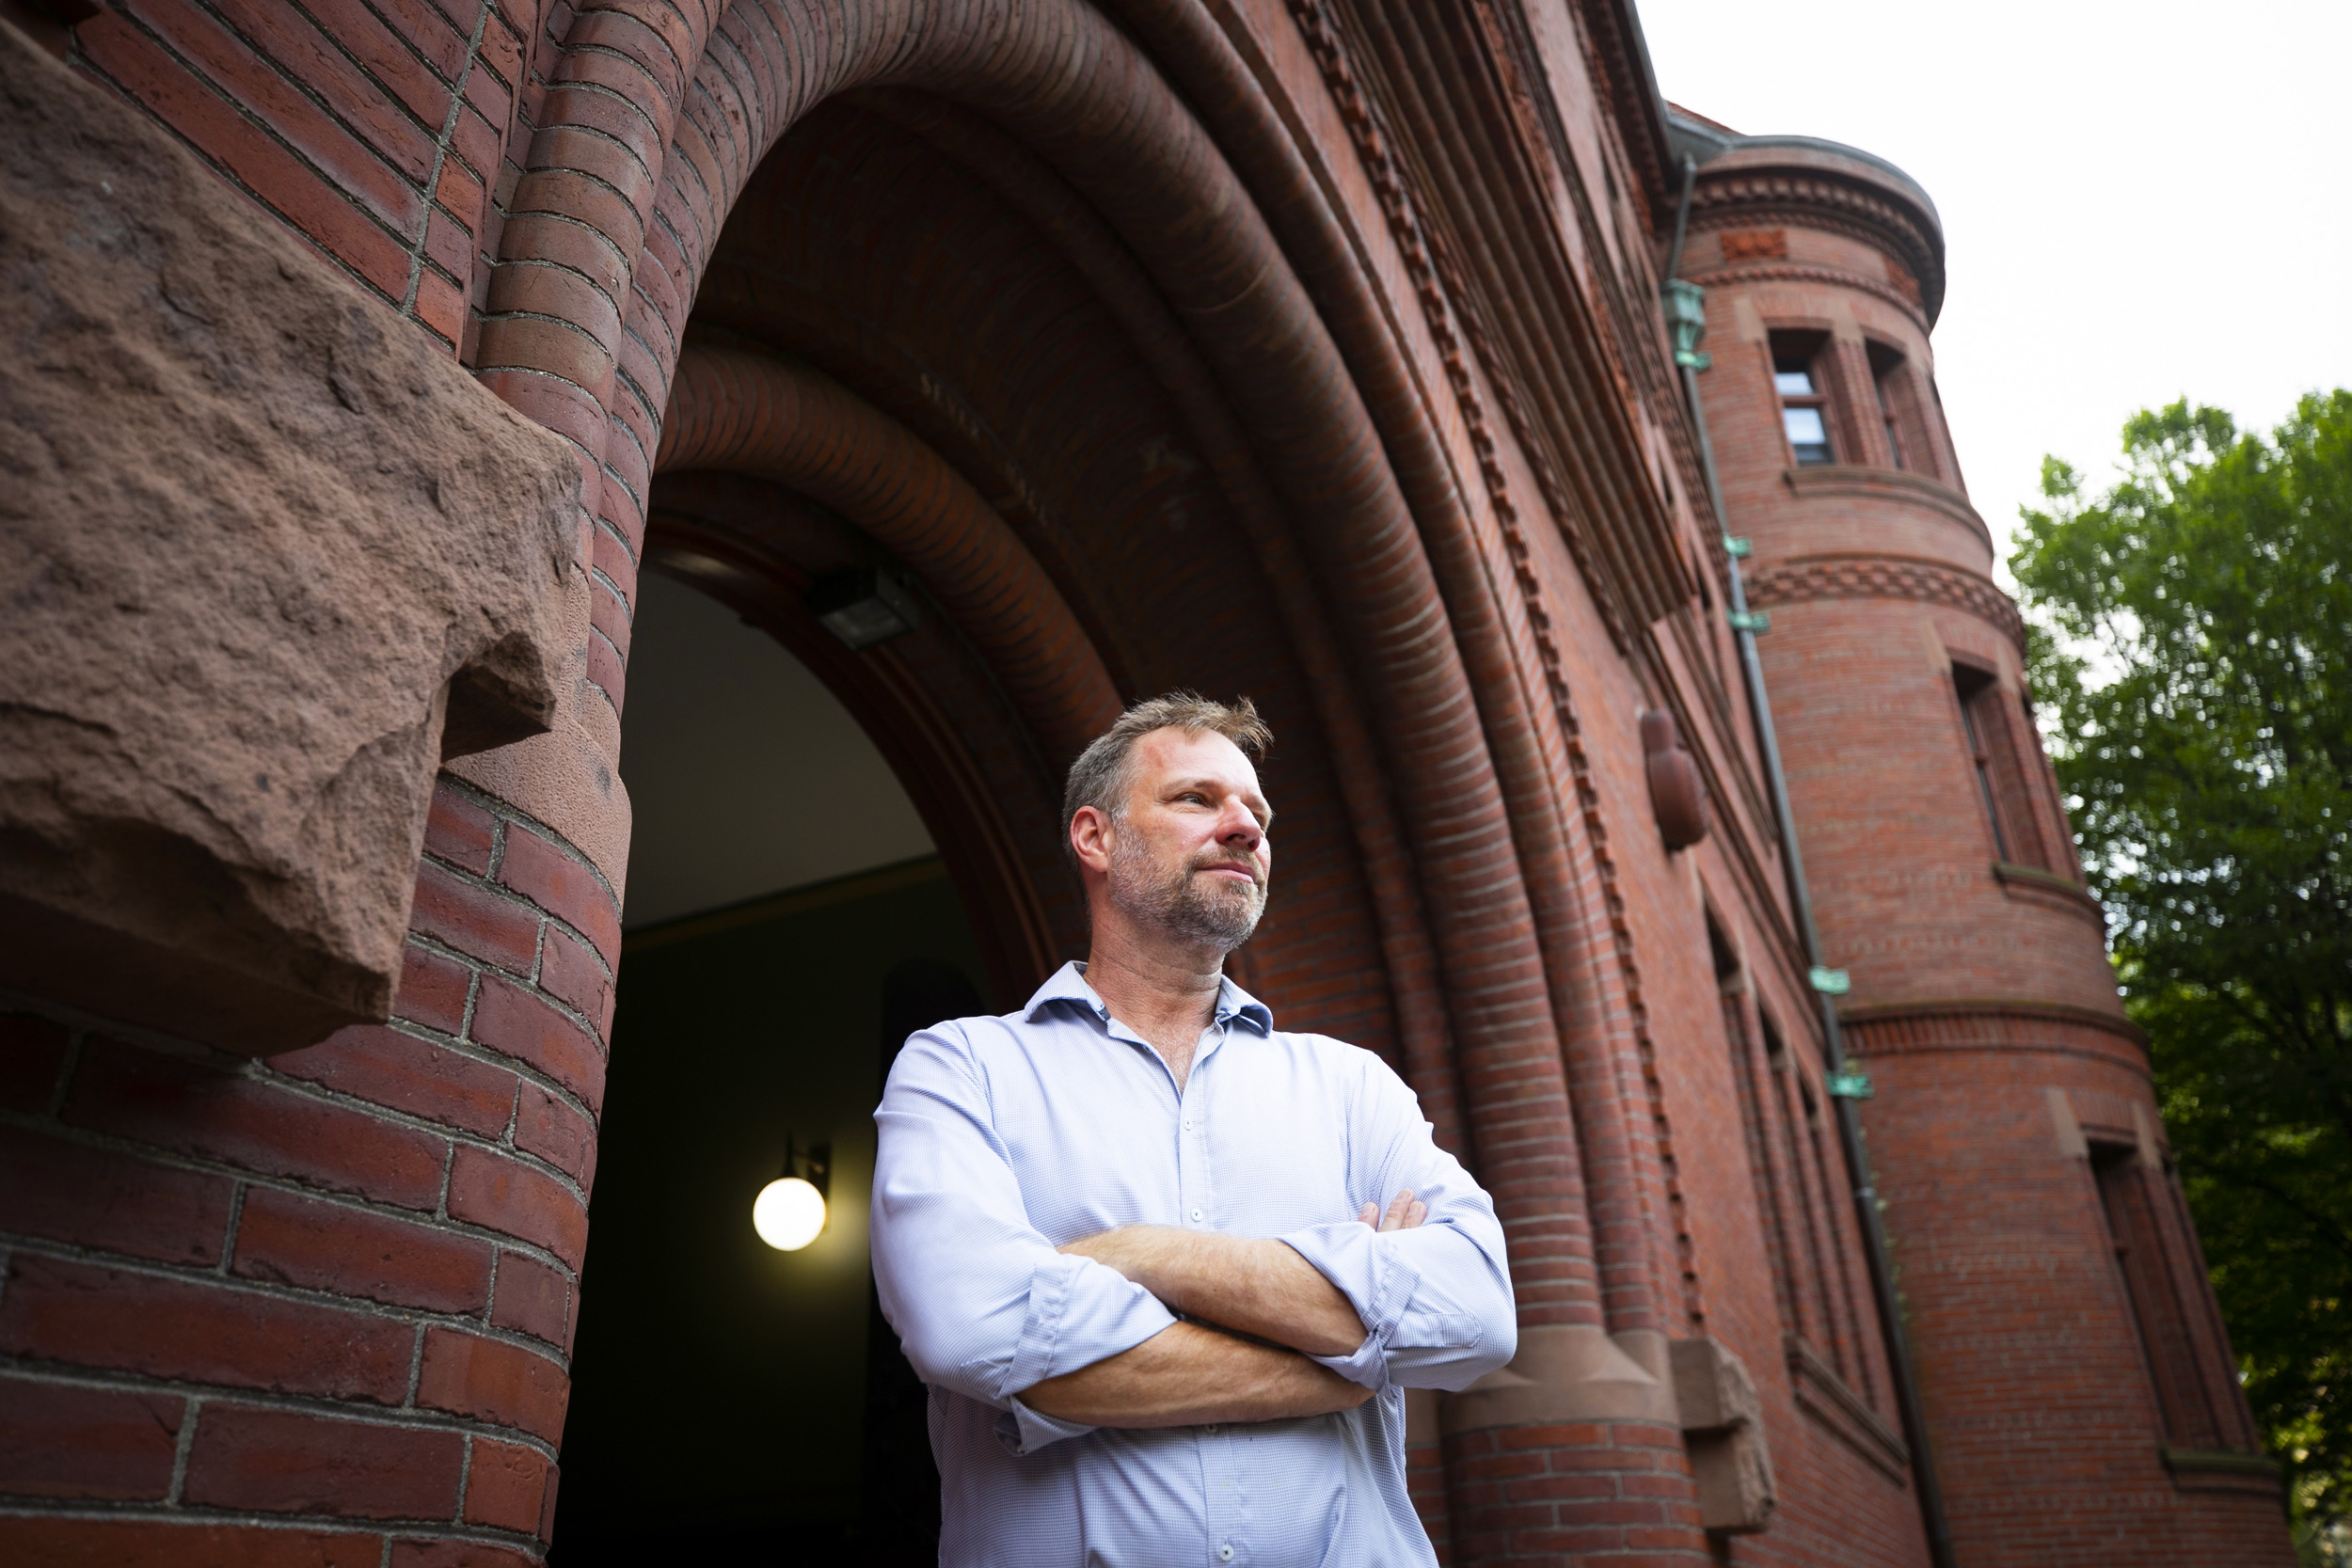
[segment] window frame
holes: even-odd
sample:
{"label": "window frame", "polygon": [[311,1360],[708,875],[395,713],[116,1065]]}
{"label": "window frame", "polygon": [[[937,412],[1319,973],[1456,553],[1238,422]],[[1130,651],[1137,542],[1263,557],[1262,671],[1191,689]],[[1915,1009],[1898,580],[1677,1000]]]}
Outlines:
{"label": "window frame", "polygon": [[[1776,330],[1770,333],[1766,344],[1781,436],[1792,467],[1833,466],[1840,461],[1836,412],[1836,401],[1832,395],[1824,371],[1828,346],[1827,333],[1808,330]],[[1793,409],[1814,410],[1821,426],[1820,456],[1806,456],[1788,430],[1788,412]],[[1801,393],[1785,390],[1778,380],[1782,374],[1804,373],[1810,390]],[[1783,370],[1784,364],[1801,366],[1801,371]]]}

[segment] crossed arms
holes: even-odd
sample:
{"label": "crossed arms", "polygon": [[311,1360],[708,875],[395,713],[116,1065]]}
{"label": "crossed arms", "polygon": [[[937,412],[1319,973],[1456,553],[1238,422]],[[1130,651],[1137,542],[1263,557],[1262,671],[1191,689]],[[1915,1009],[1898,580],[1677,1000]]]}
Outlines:
{"label": "crossed arms", "polygon": [[[1022,1396],[1028,1405],[1060,1420],[1092,1426],[1143,1428],[1315,1416],[1351,1409],[1371,1397],[1373,1389],[1308,1358],[1312,1355],[1343,1356],[1361,1346],[1368,1329],[1348,1297],[1289,1244],[1277,1241],[1136,1225],[1100,1233],[1058,1249],[1104,1263],[1147,1290],[1171,1309],[1272,1344],[1240,1338],[1194,1323],[1178,1323],[1133,1348],[1033,1386]],[[1408,1189],[1398,1195],[1384,1216],[1369,1202],[1358,1219],[1384,1232],[1417,1227],[1428,1212]]]}
{"label": "crossed arms", "polygon": [[1110,1073],[1120,1059],[1071,1052],[1056,1058],[1053,1089],[1003,1023],[990,1020],[941,1026],[908,1041],[876,1117],[881,1134],[872,1212],[873,1264],[883,1311],[925,1383],[1000,1411],[999,1438],[1023,1454],[1099,1427],[1142,1428],[1270,1420],[1348,1410],[1392,1386],[1460,1388],[1514,1354],[1517,1331],[1503,1239],[1489,1201],[1455,1161],[1434,1146],[1409,1089],[1366,1053],[1359,1082],[1326,1088],[1325,1111],[1344,1099],[1349,1130],[1314,1157],[1344,1161],[1344,1188],[1359,1195],[1413,1189],[1403,1209],[1284,1228],[1278,1237],[1138,1225],[1083,1234],[1097,1195],[1150,1179],[1128,1169],[1116,1108],[1128,1088]]}

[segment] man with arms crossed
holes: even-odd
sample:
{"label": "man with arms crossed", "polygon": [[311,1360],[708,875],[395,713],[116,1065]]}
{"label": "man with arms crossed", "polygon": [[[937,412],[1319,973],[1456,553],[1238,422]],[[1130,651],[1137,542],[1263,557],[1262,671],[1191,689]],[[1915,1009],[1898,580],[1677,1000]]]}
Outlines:
{"label": "man with arms crossed", "polygon": [[1487,1196],[1433,1141],[1411,1091],[1374,1054],[1327,1037],[1276,1031],[1269,1011],[1222,975],[1223,961],[1255,928],[1269,882],[1271,816],[1250,760],[1271,738],[1246,699],[1236,709],[1180,692],[1133,707],[1073,766],[1063,814],[1092,921],[1089,960],[1064,966],[1017,1013],[946,1022],[912,1037],[896,1062],[881,1108],[871,1239],[882,1308],[931,1392],[930,1430],[943,1481],[942,1562],[952,1568],[1324,1564],[1383,1568],[1436,1561],[1406,1492],[1404,1388],[1460,1388],[1513,1356],[1517,1331],[1502,1236]]}

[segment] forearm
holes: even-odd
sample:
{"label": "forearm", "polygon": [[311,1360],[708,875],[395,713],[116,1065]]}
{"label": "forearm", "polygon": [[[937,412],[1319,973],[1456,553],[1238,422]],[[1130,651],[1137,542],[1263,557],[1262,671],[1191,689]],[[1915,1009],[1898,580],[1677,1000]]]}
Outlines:
{"label": "forearm", "polygon": [[1060,1250],[1095,1258],[1140,1285],[1175,1311],[1276,1342],[1310,1355],[1347,1355],[1363,1342],[1367,1329],[1346,1296],[1291,1246],[1277,1241],[1162,1227],[1126,1227],[1070,1243]]}
{"label": "forearm", "polygon": [[1353,1408],[1369,1397],[1367,1390],[1293,1352],[1249,1342],[1192,1324],[1179,1323],[1119,1354],[1032,1386],[1019,1397],[1030,1407],[1057,1419],[1101,1427],[1140,1429],[1223,1422],[1255,1422],[1329,1414]]}

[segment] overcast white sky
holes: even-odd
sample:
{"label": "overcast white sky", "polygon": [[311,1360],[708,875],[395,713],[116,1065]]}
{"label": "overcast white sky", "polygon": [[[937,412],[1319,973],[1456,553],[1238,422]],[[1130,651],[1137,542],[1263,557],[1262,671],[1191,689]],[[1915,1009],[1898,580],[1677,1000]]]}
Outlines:
{"label": "overcast white sky", "polygon": [[1940,387],[1972,498],[1998,538],[2010,531],[2020,504],[2037,500],[2040,458],[2052,451],[2098,479],[2110,478],[2121,423],[2132,410],[2186,397],[2231,410],[2244,429],[2277,424],[2305,390],[2352,384],[2352,190],[2344,160],[2352,0],[2241,0],[2228,7],[2167,0],[1812,0],[1797,5],[1723,0],[1637,0],[1661,87],[1669,99],[1746,134],[1804,134],[1851,144],[1895,162],[1926,187],[1944,217],[1949,283],[1934,341]]}

